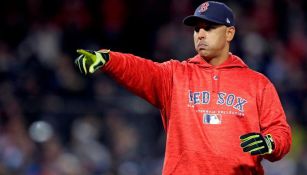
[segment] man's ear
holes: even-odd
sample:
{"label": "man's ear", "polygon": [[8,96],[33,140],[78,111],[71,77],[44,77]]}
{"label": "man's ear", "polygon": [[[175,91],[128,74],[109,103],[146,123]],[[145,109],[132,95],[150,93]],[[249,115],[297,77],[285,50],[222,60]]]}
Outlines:
{"label": "man's ear", "polygon": [[233,26],[229,27],[227,27],[226,30],[226,39],[229,43],[230,42],[233,40],[235,33],[235,27]]}

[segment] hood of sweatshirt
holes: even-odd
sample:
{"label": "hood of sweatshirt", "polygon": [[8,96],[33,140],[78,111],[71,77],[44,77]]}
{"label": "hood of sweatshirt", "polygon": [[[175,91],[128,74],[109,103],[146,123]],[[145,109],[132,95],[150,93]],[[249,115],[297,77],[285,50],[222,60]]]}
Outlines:
{"label": "hood of sweatshirt", "polygon": [[207,68],[223,69],[236,68],[234,67],[241,68],[246,68],[248,67],[238,56],[234,55],[231,53],[229,53],[229,56],[227,60],[223,63],[221,65],[215,66],[212,65],[207,62],[198,54],[194,57],[187,60],[187,62],[197,64],[202,67]]}
{"label": "hood of sweatshirt", "polygon": [[[222,73],[220,72],[225,71],[235,68],[248,68],[248,66],[237,56],[230,53],[229,52],[229,56],[227,60],[223,63],[217,66],[214,66],[205,61],[199,54],[194,57],[187,60],[188,63],[192,63],[197,65],[200,67],[211,71],[211,75],[212,79],[211,78],[212,87],[211,91],[214,92],[219,92],[220,86],[220,77]],[[189,78],[191,81],[192,76],[191,69],[189,72]]]}

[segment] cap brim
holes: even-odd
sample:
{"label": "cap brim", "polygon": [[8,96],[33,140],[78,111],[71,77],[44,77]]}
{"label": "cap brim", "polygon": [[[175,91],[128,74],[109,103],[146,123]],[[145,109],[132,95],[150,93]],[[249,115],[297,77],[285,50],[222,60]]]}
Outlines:
{"label": "cap brim", "polygon": [[200,21],[207,21],[218,24],[222,24],[220,22],[212,20],[207,19],[205,16],[202,17],[191,15],[189,17],[188,15],[185,19],[184,17],[183,23],[188,26],[196,26],[196,24]]}

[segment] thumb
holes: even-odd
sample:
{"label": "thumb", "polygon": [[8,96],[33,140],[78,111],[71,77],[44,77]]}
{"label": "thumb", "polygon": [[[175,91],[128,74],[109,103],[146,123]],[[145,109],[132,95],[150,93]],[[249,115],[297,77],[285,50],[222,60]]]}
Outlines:
{"label": "thumb", "polygon": [[95,51],[96,55],[96,58],[98,58],[94,60],[96,61],[89,67],[89,71],[90,73],[94,73],[99,67],[103,66],[106,62],[100,53],[96,52]]}

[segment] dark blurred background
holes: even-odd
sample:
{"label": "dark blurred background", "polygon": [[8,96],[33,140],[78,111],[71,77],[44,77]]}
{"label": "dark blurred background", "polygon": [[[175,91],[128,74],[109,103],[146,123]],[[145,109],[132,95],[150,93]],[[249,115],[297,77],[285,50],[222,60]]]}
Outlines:
{"label": "dark blurred background", "polygon": [[[81,76],[73,64],[78,48],[92,49],[109,48],[114,51],[130,53],[160,62],[172,59],[184,60],[195,55],[192,37],[193,29],[182,25],[182,19],[186,16],[192,14],[197,6],[204,2],[199,0],[129,0],[51,0],[11,0],[1,2],[0,11],[0,175],[160,175],[163,162],[165,138],[159,111],[118,85],[107,76],[100,72],[88,77]],[[231,49],[233,53],[240,56],[252,68],[266,75],[276,86],[293,132],[293,145],[290,153],[282,160],[272,164],[264,160],[263,164],[267,175],[302,175],[307,173],[307,152],[306,141],[307,111],[306,84],[307,40],[307,1],[301,0],[231,0],[225,1],[235,12],[237,21],[235,38]]]}

